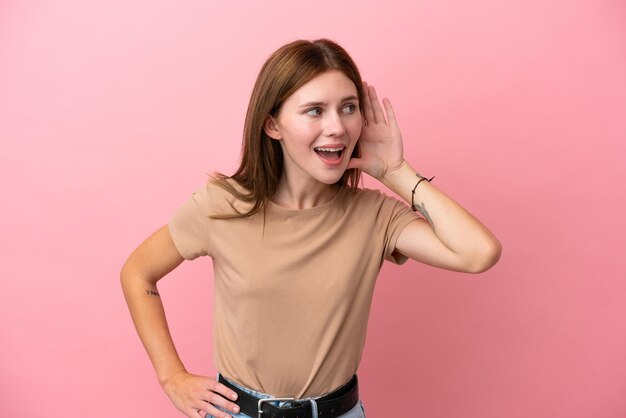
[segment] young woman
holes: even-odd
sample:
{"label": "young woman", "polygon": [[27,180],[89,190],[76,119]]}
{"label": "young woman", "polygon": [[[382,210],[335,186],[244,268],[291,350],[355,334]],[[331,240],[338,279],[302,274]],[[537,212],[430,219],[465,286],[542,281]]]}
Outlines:
{"label": "young woman", "polygon": [[[156,231],[131,254],[121,272],[122,287],[135,325],[163,388],[175,406],[187,417],[365,417],[359,396],[356,374],[364,345],[368,316],[376,277],[385,259],[401,265],[409,258],[448,270],[479,273],[496,264],[502,250],[498,241],[487,228],[415,170],[405,159],[401,135],[390,101],[384,98],[382,108],[375,89],[363,82],[355,64],[343,48],[330,40],[296,41],[279,48],[264,64],[254,87],[245,122],[241,167],[232,176],[216,175],[196,190],[165,225]],[[156,283],[181,262],[205,255],[212,257],[215,277],[214,354],[217,377],[194,375],[185,369],[172,342]],[[361,171],[369,174],[403,198],[407,204],[374,190],[358,188]]]}

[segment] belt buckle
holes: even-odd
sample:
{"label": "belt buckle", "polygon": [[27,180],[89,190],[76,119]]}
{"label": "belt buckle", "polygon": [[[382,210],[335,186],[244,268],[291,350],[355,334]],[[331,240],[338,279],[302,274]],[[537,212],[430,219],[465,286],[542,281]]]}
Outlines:
{"label": "belt buckle", "polygon": [[262,410],[263,403],[277,401],[295,401],[295,398],[267,398],[265,399],[259,399],[258,404],[258,418],[262,418],[263,411]]}

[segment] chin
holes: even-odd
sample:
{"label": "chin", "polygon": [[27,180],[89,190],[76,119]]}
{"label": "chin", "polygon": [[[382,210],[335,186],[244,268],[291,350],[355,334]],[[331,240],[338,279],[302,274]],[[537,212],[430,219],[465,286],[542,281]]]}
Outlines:
{"label": "chin", "polygon": [[341,173],[339,173],[335,175],[329,176],[329,175],[321,177],[318,177],[317,180],[322,183],[329,185],[334,185],[340,182],[346,170],[342,170]]}

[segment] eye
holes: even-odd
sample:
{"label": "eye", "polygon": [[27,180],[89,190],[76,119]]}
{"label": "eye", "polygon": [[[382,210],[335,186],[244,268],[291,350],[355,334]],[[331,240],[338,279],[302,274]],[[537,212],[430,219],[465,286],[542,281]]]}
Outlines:
{"label": "eye", "polygon": [[[310,116],[319,116],[320,113],[321,113],[321,109],[319,107],[315,107],[315,108],[310,109],[306,111],[306,114]],[[317,112],[315,111],[320,112],[318,113],[310,113],[313,112]]]}
{"label": "eye", "polygon": [[347,105],[343,108],[345,109],[349,108],[350,110],[346,113],[354,113],[358,107],[354,104],[351,103]]}

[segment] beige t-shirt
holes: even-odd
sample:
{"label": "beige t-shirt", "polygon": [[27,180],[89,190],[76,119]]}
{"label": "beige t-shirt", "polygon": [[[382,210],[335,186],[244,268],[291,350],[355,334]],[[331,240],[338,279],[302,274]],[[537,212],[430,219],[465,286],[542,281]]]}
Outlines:
{"label": "beige t-shirt", "polygon": [[353,193],[347,188],[339,191],[332,200],[310,209],[290,210],[268,201],[264,228],[262,211],[249,218],[220,220],[208,218],[209,214],[234,213],[229,202],[241,211],[249,207],[209,180],[180,207],[169,222],[169,229],[176,247],[185,259],[191,260],[203,255],[212,256],[214,272],[214,320],[213,329],[214,363],[219,373],[249,388],[276,396],[304,397],[325,394],[344,384],[356,373],[365,343],[367,323],[375,282],[384,258],[401,265],[408,258],[394,250],[396,241],[403,228],[418,217],[407,205],[376,190],[360,189]]}

